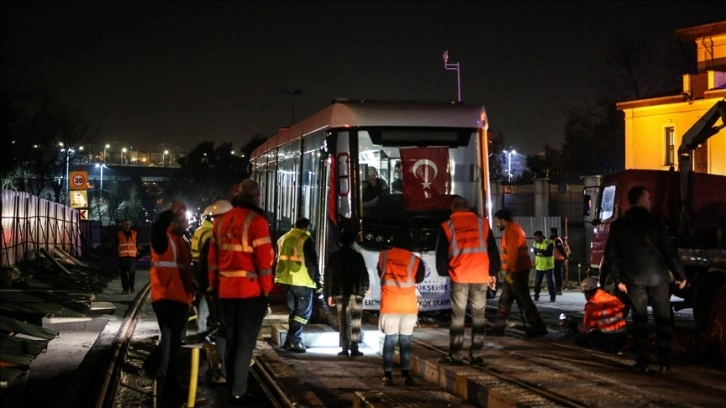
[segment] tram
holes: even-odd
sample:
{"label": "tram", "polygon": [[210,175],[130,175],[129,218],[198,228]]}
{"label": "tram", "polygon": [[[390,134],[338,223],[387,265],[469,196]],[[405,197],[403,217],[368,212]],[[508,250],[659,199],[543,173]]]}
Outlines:
{"label": "tram", "polygon": [[[408,249],[420,256],[426,265],[426,279],[417,287],[420,311],[450,310],[448,277],[440,277],[436,271],[435,252],[440,224],[449,218],[452,195],[466,196],[475,212],[491,219],[490,208],[487,139],[488,120],[484,106],[458,103],[412,102],[372,100],[334,100],[329,106],[271,137],[253,151],[250,158],[252,176],[261,186],[261,206],[266,212],[275,240],[289,230],[299,216],[311,219],[311,232],[316,244],[322,272],[329,255],[338,249],[338,235],[344,229],[354,229],[357,233],[356,247],[363,254],[370,275],[371,291],[364,301],[364,310],[377,310],[380,302],[380,287],[376,267],[380,250],[395,246]],[[364,194],[369,178],[377,178],[376,194]]]}

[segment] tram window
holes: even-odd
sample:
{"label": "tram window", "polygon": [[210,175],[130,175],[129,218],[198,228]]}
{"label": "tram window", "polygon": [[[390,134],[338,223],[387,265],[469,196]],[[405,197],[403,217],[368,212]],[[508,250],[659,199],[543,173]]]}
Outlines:
{"label": "tram window", "polygon": [[472,134],[472,130],[462,129],[455,130],[443,129],[423,129],[419,128],[415,129],[395,128],[378,128],[368,130],[373,144],[384,146],[430,146],[434,145],[455,147],[468,145]]}

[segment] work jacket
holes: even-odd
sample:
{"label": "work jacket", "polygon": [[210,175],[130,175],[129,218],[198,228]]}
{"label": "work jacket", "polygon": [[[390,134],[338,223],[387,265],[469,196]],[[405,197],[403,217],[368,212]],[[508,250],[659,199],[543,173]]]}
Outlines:
{"label": "work jacket", "polygon": [[515,222],[513,221],[508,223],[504,231],[501,241],[501,266],[503,271],[510,272],[529,271],[532,267],[532,262],[529,255],[526,240],[526,236],[522,228]]}
{"label": "work jacket", "polygon": [[381,296],[380,313],[413,314],[418,313],[418,307],[416,291],[416,283],[423,281],[425,270],[421,259],[410,251],[399,248],[393,248],[389,250],[383,250],[379,252],[378,268],[381,286]]}
{"label": "work jacket", "polygon": [[161,300],[171,300],[191,304],[193,299],[193,286],[191,282],[191,257],[189,249],[186,243],[181,236],[167,231],[167,249],[161,254],[155,252],[152,245],[151,256],[150,278],[151,286],[151,293],[152,303]]}
{"label": "work jacket", "polygon": [[211,238],[213,223],[206,218],[202,223],[199,228],[197,228],[191,239],[191,254],[193,262],[200,262],[202,250],[207,240]]}
{"label": "work jacket", "polygon": [[272,274],[272,265],[274,261],[274,253],[267,220],[262,214],[262,210],[247,203],[233,208],[213,226],[213,232],[210,243],[208,257],[208,274],[210,291],[218,292],[218,298],[252,298],[262,296],[268,296],[273,287]]}
{"label": "work jacket", "polygon": [[277,283],[301,287],[316,288],[316,282],[320,282],[317,270],[317,259],[308,259],[309,257],[305,250],[306,245],[311,246],[312,240],[308,231],[300,228],[292,228],[289,232],[283,235],[278,241],[278,250],[279,252],[274,281]]}
{"label": "work jacket", "polygon": [[[490,270],[490,252],[493,248],[495,261],[498,256],[496,245],[490,230],[489,223],[472,212],[468,211],[458,211],[452,213],[450,219],[441,224],[441,229],[448,243],[446,263],[451,281],[458,283],[489,283],[490,274],[495,275],[498,271],[499,262],[496,262],[497,270]],[[443,254],[437,251],[437,269],[443,268],[443,263],[441,259]]]}
{"label": "work jacket", "polygon": [[545,271],[553,269],[555,264],[554,249],[554,244],[552,240],[546,238],[541,242],[536,242],[532,244],[535,250],[535,269],[538,271]]}
{"label": "work jacket", "polygon": [[686,279],[684,268],[680,261],[677,250],[673,244],[668,234],[665,223],[661,217],[650,213],[646,208],[634,206],[627,210],[623,217],[617,219],[611,225],[605,249],[602,273],[609,273],[615,283],[623,282],[628,285],[643,286],[655,286],[668,283],[670,277],[668,271],[672,272],[675,280],[681,281]]}
{"label": "work jacket", "polygon": [[136,243],[137,237],[137,232],[132,230],[129,231],[129,236],[127,239],[125,232],[121,230],[117,232],[118,242],[118,257],[136,257],[137,253],[137,247]]}
{"label": "work jacket", "polygon": [[585,333],[598,330],[604,333],[616,333],[624,331],[626,327],[626,321],[623,315],[624,305],[617,297],[608,293],[601,289],[597,289],[594,295],[587,301],[581,329]]}

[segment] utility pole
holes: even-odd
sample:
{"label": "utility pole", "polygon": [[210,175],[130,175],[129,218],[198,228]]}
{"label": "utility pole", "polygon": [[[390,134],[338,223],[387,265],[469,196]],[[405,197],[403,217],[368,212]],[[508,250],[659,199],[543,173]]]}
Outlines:
{"label": "utility pole", "polygon": [[444,69],[449,70],[455,70],[457,73],[457,82],[458,102],[461,102],[461,93],[460,72],[460,62],[448,64],[448,60],[449,58],[448,54],[448,50],[443,52]]}
{"label": "utility pole", "polygon": [[292,96],[291,97],[291,119],[292,117],[291,125],[295,123],[295,96],[301,94],[302,90],[301,89],[297,89],[291,90],[284,89],[280,91],[284,94]]}

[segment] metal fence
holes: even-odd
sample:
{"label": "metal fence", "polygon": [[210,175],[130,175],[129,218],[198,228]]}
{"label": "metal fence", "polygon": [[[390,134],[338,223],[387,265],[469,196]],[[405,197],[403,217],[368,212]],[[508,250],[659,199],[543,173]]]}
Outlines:
{"label": "metal fence", "polygon": [[2,190],[2,234],[0,266],[5,267],[11,266],[21,261],[38,258],[41,249],[51,251],[55,248],[61,249],[75,256],[81,256],[83,249],[83,236],[89,234],[90,224],[82,225],[80,219],[80,212],[76,209],[23,192]]}

